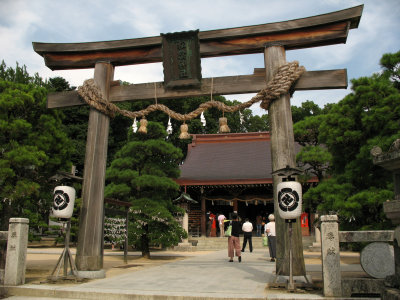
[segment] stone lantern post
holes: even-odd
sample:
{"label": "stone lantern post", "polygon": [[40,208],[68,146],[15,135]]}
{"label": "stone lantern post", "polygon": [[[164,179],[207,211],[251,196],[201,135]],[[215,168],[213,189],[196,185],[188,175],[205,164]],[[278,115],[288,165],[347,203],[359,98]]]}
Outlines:
{"label": "stone lantern post", "polygon": [[[382,205],[387,218],[391,220],[393,224],[397,226],[394,231],[394,244],[393,242],[395,261],[395,275],[387,279],[387,285],[396,289],[400,289],[400,139],[397,139],[391,146],[388,152],[382,154],[382,150],[376,146],[370,151],[373,156],[373,163],[386,169],[393,173],[394,189],[395,196],[393,200],[388,200]],[[398,290],[394,292],[400,295],[400,291]]]}
{"label": "stone lantern post", "polygon": [[[173,203],[184,209],[185,212],[183,217],[182,224],[183,229],[187,232],[187,235],[189,232],[189,219],[188,217],[189,207],[191,203],[195,204],[198,203],[198,202],[191,198],[190,195],[184,192],[177,199],[173,200]],[[178,244],[178,246],[176,250],[185,250],[189,251],[192,250],[192,245],[188,242],[188,238],[182,240],[182,242]]]}

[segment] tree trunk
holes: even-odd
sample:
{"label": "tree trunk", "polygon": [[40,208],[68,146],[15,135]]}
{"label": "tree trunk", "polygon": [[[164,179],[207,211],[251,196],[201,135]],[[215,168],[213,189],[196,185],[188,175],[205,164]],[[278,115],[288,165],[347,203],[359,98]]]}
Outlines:
{"label": "tree trunk", "polygon": [[149,244],[148,231],[148,227],[146,224],[146,230],[145,228],[146,233],[141,236],[141,245],[142,257],[150,259],[150,249]]}
{"label": "tree trunk", "polygon": [[[269,105],[269,113],[271,129],[271,143],[272,171],[274,171],[287,167],[285,166],[295,167],[295,156],[293,126],[290,101],[290,95],[286,94],[275,100]],[[283,275],[289,275],[289,225],[279,215],[277,201],[277,185],[282,180],[278,175],[273,175],[274,203],[274,211],[276,222],[277,246],[277,251],[276,274]],[[300,222],[300,218],[297,218],[297,222],[293,224],[292,246],[293,260],[293,275],[305,275],[305,267]],[[266,77],[266,82],[270,81],[273,77],[277,68],[286,63],[285,51],[283,47],[278,45],[272,45],[264,50]]]}

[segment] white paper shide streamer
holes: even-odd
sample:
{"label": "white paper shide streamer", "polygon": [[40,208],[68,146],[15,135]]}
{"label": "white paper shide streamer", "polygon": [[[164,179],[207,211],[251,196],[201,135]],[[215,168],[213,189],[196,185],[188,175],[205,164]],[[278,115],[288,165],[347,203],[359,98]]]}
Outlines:
{"label": "white paper shide streamer", "polygon": [[166,130],[168,134],[168,135],[172,134],[173,130],[170,116],[168,122],[167,126],[167,130]]}
{"label": "white paper shide streamer", "polygon": [[245,121],[244,122],[244,117],[242,113],[239,111],[240,124],[243,125]]}
{"label": "white paper shide streamer", "polygon": [[133,133],[136,133],[137,131],[138,130],[136,117],[135,116],[132,126]]}
{"label": "white paper shide streamer", "polygon": [[206,125],[206,120],[204,116],[204,112],[202,112],[200,117],[200,121],[201,121],[203,127],[207,126]]}

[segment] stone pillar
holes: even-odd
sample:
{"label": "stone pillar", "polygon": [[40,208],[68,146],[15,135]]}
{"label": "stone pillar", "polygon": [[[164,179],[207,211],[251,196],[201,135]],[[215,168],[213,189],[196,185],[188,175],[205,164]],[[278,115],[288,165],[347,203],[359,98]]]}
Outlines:
{"label": "stone pillar", "polygon": [[[174,248],[175,251],[194,251],[195,249],[189,241],[187,237],[185,240],[184,238],[180,244],[179,242],[177,247],[176,245]],[[189,219],[187,209],[187,204],[185,204],[183,208],[185,209],[185,213],[182,220],[182,226],[184,230],[188,233],[189,226],[188,225],[188,221]]]}
{"label": "stone pillar", "polygon": [[6,285],[13,286],[20,285],[25,283],[26,257],[27,253],[28,238],[29,226],[29,219],[23,218],[10,218],[9,222],[8,239],[5,272],[4,284]]}
{"label": "stone pillar", "polygon": [[326,215],[321,217],[321,248],[322,260],[323,282],[323,286],[324,296],[329,297],[341,297],[342,295],[341,277],[340,262],[339,239],[338,221],[338,217],[335,215]]}
{"label": "stone pillar", "polygon": [[[189,230],[188,232],[189,226],[188,227],[189,223],[189,219],[187,211],[185,209],[185,213],[183,217],[182,224],[183,229],[185,230],[187,234],[189,234]],[[184,239],[183,238],[182,243],[183,243],[187,244],[188,242],[188,238]]]}
{"label": "stone pillar", "polygon": [[[86,278],[101,278],[105,277],[105,273],[103,269],[103,243],[104,195],[105,177],[110,117],[90,107],[87,139],[84,172],[82,194],[82,205],[80,215],[79,232],[76,259],[76,263],[79,276]],[[104,62],[98,62],[95,67],[94,76],[94,81],[101,91],[104,99],[108,100],[111,81],[113,80],[114,68],[110,63]]]}

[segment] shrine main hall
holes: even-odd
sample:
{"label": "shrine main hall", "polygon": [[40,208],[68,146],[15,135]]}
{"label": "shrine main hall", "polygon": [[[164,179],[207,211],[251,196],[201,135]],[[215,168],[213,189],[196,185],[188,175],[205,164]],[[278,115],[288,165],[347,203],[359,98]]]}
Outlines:
{"label": "shrine main hall", "polygon": [[[274,212],[273,197],[273,184],[271,150],[270,132],[256,132],[254,133],[202,134],[194,134],[192,141],[188,146],[188,151],[186,159],[180,167],[181,175],[176,181],[191,198],[197,201],[197,204],[190,204],[189,215],[189,235],[206,235],[206,213],[210,211],[216,215],[222,212],[228,219],[235,210],[242,219],[247,218],[255,225],[257,215],[265,216]],[[317,183],[317,178],[312,178],[303,184],[303,192],[311,186]],[[295,152],[299,153],[301,146],[295,142]]]}

